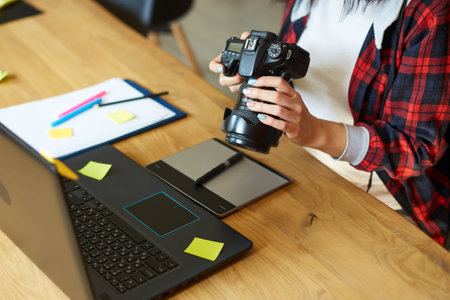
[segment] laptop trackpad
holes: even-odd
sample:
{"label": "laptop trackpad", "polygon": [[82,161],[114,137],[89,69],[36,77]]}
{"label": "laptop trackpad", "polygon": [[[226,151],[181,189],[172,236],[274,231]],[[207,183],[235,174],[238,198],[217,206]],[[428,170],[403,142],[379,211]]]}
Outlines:
{"label": "laptop trackpad", "polygon": [[158,193],[143,199],[124,207],[126,211],[152,231],[161,237],[171,233],[200,219],[199,217],[190,211],[175,200],[171,198],[163,192]]}

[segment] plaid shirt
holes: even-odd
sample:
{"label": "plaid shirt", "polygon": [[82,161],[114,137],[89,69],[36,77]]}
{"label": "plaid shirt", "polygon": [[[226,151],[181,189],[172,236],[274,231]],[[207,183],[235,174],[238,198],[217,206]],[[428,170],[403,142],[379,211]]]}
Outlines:
{"label": "plaid shirt", "polygon": [[[375,170],[395,198],[421,229],[433,238],[438,244],[444,245],[450,222],[450,130],[448,130],[450,118],[450,90],[448,84],[450,80],[450,49],[449,45],[450,11],[448,0],[412,0],[406,8],[395,58],[397,74],[385,100],[383,96],[386,90],[387,78],[393,63],[394,30],[397,22],[388,27],[384,34],[381,49],[376,48],[374,29],[372,25],[363,44],[351,78],[349,89],[349,102],[355,125],[363,126],[370,132],[370,145],[364,160],[355,168],[370,172]],[[291,12],[295,0],[287,0],[279,38],[285,42],[296,43],[306,26],[309,15],[291,23]]]}

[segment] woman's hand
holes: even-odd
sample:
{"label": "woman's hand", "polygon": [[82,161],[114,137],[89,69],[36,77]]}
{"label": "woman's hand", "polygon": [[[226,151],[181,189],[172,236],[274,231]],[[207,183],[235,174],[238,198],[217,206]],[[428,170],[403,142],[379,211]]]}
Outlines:
{"label": "woman's hand", "polygon": [[[253,88],[247,88],[243,91],[246,96],[250,98],[262,100],[270,103],[263,103],[255,101],[247,101],[247,107],[253,111],[259,112],[258,117],[262,123],[273,127],[284,132],[293,142],[302,146],[311,147],[325,152],[335,157],[339,157],[343,152],[346,146],[346,131],[343,124],[322,120],[317,118],[310,114],[303,101],[301,95],[284,80],[280,77],[268,76],[257,78],[256,82],[252,83]],[[271,87],[276,90],[263,90],[256,87]]]}
{"label": "woman's hand", "polygon": [[[226,76],[223,74],[224,68],[224,66],[220,63],[221,59],[221,55],[219,55],[209,63],[209,68],[212,72],[216,73],[220,73],[219,81],[220,85],[224,86],[228,86],[231,91],[234,92],[238,92],[241,85],[244,80],[239,74],[237,74],[233,76]],[[249,34],[250,36],[250,32],[243,32],[241,35],[240,39],[245,39]]]}

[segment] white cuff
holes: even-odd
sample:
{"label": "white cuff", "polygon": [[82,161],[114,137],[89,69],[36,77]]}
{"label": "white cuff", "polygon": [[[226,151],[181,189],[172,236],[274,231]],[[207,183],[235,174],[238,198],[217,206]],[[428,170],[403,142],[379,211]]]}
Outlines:
{"label": "white cuff", "polygon": [[347,136],[347,140],[346,147],[342,154],[337,158],[333,158],[337,160],[350,162],[354,166],[359,164],[363,160],[366,155],[369,148],[370,135],[368,131],[365,127],[361,126],[355,126],[344,124],[346,130]]}

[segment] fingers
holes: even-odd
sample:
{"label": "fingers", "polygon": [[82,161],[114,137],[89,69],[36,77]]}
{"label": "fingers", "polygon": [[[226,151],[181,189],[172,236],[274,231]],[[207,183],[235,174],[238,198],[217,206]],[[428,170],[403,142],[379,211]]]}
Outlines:
{"label": "fingers", "polygon": [[228,86],[229,90],[234,93],[235,93],[239,92],[241,85],[242,84],[235,84],[237,85]]}
{"label": "fingers", "polygon": [[251,33],[248,31],[246,31],[242,33],[240,37],[240,39],[246,39]]}
{"label": "fingers", "polygon": [[291,128],[291,124],[283,120],[277,119],[269,115],[263,114],[258,114],[258,119],[263,123],[274,128],[286,133],[287,134],[291,131],[290,126]]}
{"label": "fingers", "polygon": [[282,78],[278,76],[265,76],[258,78],[255,83],[252,83],[252,86],[259,87],[271,87],[276,89],[276,91],[280,92],[289,96],[294,96],[297,92],[291,87],[289,83],[288,83]]}
{"label": "fingers", "polygon": [[221,55],[222,57],[221,53],[220,55],[216,57],[216,58],[211,61],[210,60],[209,67],[210,71],[214,72],[215,73],[222,73],[224,69],[222,64],[221,63]]}
{"label": "fingers", "polygon": [[268,102],[275,103],[273,104],[283,105],[285,101],[284,95],[274,90],[268,90],[256,88],[246,88],[243,90],[243,94],[247,96],[248,98],[262,100]]}
{"label": "fingers", "polygon": [[[304,105],[300,94],[294,89],[283,79],[279,77],[269,76],[257,78],[256,83],[252,83],[252,87],[245,88],[243,92],[248,98],[261,100],[265,102],[255,101],[247,101],[247,107],[251,110],[257,112],[266,117],[263,123],[274,127],[280,130],[286,131],[286,127],[290,124],[296,124],[300,122],[301,117],[304,112]],[[275,88],[270,90],[258,88],[259,87],[270,87]]]}
{"label": "fingers", "polygon": [[[244,89],[243,92],[248,98],[261,100],[282,106],[289,107],[296,110],[296,105],[299,104],[298,97],[301,97],[295,89],[294,89],[283,80],[284,82],[283,84],[277,87],[272,86],[277,90],[270,90],[262,89],[255,87],[251,88],[249,87]],[[257,83],[259,86],[260,82],[258,78]],[[256,86],[256,83],[251,85]]]}
{"label": "fingers", "polygon": [[230,89],[233,87],[232,91],[237,91],[237,90],[235,90],[236,85],[238,90],[239,89],[239,87],[243,81],[244,79],[237,74],[233,76],[225,76],[224,74],[220,74],[219,81],[220,85],[230,87]]}
{"label": "fingers", "polygon": [[293,109],[292,107],[277,105],[270,104],[254,101],[247,101],[247,107],[253,111],[274,116],[286,121],[294,123],[298,122],[299,110],[300,112],[301,108],[297,106]]}
{"label": "fingers", "polygon": [[223,74],[224,68],[222,64],[220,63],[221,57],[221,55],[219,55],[209,63],[209,68],[212,72],[221,74],[220,75],[219,80],[220,85],[229,87],[229,88],[232,92],[236,92],[239,91],[240,86],[244,79],[237,74],[233,76],[226,76]]}

